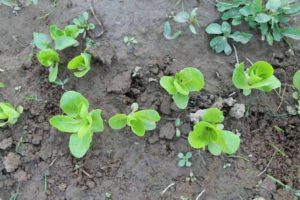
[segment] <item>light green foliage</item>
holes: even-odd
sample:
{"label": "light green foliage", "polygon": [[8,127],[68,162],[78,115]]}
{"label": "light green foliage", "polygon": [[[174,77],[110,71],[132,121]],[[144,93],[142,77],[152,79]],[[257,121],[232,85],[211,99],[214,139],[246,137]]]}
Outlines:
{"label": "light green foliage", "polygon": [[296,70],[298,71],[294,74],[293,79],[293,83],[297,90],[295,93],[294,91],[292,95],[295,100],[297,100],[298,104],[298,114],[300,114],[300,70]]}
{"label": "light green foliage", "polygon": [[17,106],[19,107],[14,108],[12,104],[4,102],[0,102],[0,127],[2,127],[9,123],[10,124],[15,124],[22,113],[23,111],[23,107],[21,106]]}
{"label": "light green foliage", "polygon": [[178,157],[180,160],[178,162],[178,166],[181,167],[190,167],[192,164],[193,163],[188,160],[191,158],[192,158],[192,152],[187,152],[184,156],[184,154],[180,152],[178,155]]}
{"label": "light green foliage", "polygon": [[184,109],[187,107],[189,99],[189,93],[191,92],[200,91],[204,86],[204,77],[202,73],[198,69],[191,67],[187,67],[175,74],[175,76],[165,76],[161,77],[160,81],[160,85],[171,95],[175,103],[180,109]]}
{"label": "light green foliage", "polygon": [[65,115],[57,115],[53,117],[49,121],[51,125],[57,129],[62,132],[71,133],[69,143],[69,148],[73,156],[80,158],[84,156],[88,150],[94,133],[101,132],[104,130],[104,127],[100,109],[93,110],[90,112],[88,112],[89,107],[89,103],[87,99],[83,97],[80,93],[73,91],[69,91],[64,93],[60,101],[60,107],[63,111]]}
{"label": "light green foliage", "polygon": [[274,89],[281,87],[281,82],[272,74],[274,74],[274,70],[272,66],[272,65],[267,62],[263,61],[258,61],[252,65],[249,69],[245,71],[245,68],[244,63],[237,64],[232,76],[232,80],[235,87],[239,89],[243,89],[243,94],[246,96],[250,95],[252,89],[255,89],[263,91],[268,92]]}
{"label": "light green foliage", "polygon": [[54,40],[55,45],[55,49],[60,50],[73,46],[77,46],[78,44],[78,43],[75,39],[77,38],[80,33],[79,28],[75,25],[69,25],[65,27],[63,28],[65,29],[60,29],[55,25],[54,24],[50,26],[49,30],[51,38]]}
{"label": "light green foliage", "polygon": [[207,146],[210,153],[216,156],[221,154],[223,152],[227,154],[234,154],[238,149],[240,144],[240,140],[239,136],[231,132],[222,129],[223,125],[222,123],[224,120],[223,112],[216,108],[210,108],[206,109],[201,121],[194,125],[193,130],[189,133],[188,140],[190,145],[194,148],[203,148]]}
{"label": "light green foliage", "polygon": [[87,12],[83,12],[81,15],[76,18],[73,19],[73,23],[79,28],[79,32],[82,33],[83,33],[83,36],[85,39],[86,33],[88,30],[92,30],[95,29],[95,25],[92,23],[90,23],[88,22],[89,18],[89,13]]}
{"label": "light green foliage", "polygon": [[129,45],[133,45],[138,43],[138,42],[134,37],[130,36],[124,36],[123,41],[125,44],[129,46]]}
{"label": "light green foliage", "polygon": [[117,114],[113,116],[109,119],[109,125],[112,129],[116,129],[116,130],[124,128],[127,125],[131,127],[132,132],[138,136],[144,136],[146,131],[154,130],[156,128],[156,124],[160,119],[159,113],[157,111],[148,109],[149,110],[144,110],[138,111],[138,105],[139,104],[136,103],[132,104],[132,111],[129,115],[123,114]]}
{"label": "light green foliage", "polygon": [[188,177],[186,177],[186,181],[192,183],[196,181],[197,179],[194,175],[194,174],[192,171],[190,172]]}
{"label": "light green foliage", "polygon": [[289,23],[291,17],[300,14],[300,3],[293,0],[269,0],[265,1],[261,0],[231,0],[229,1],[219,2],[216,4],[218,11],[223,13],[222,16],[222,20],[231,20],[232,25],[238,25],[242,23],[242,21],[246,21],[251,28],[256,28],[260,30],[263,40],[267,40],[268,44],[272,45],[274,41],[281,41],[285,37],[289,37],[293,39],[300,39],[300,28],[290,26]]}
{"label": "light green foliage", "polygon": [[191,32],[194,34],[197,34],[196,27],[199,26],[199,23],[197,19],[197,12],[198,8],[194,8],[190,13],[185,11],[182,11],[178,13],[174,16],[174,21],[180,23],[187,23]]}
{"label": "light green foliage", "polygon": [[89,71],[91,67],[90,68],[91,55],[87,53],[81,53],[80,55],[75,57],[70,61],[69,61],[68,65],[68,69],[73,70],[78,70],[73,74],[77,77],[82,77]]}
{"label": "light green foliage", "polygon": [[210,42],[210,46],[218,53],[223,52],[223,50],[226,55],[230,55],[232,52],[232,47],[229,45],[228,40],[229,38],[237,42],[244,44],[248,43],[252,37],[252,34],[247,33],[238,31],[236,31],[232,33],[230,24],[224,21],[221,25],[217,23],[212,23],[207,26],[206,31],[208,34],[217,35],[219,36],[214,37]]}
{"label": "light green foliage", "polygon": [[168,40],[172,40],[175,39],[181,35],[182,33],[181,31],[177,31],[174,33],[173,34],[172,29],[169,21],[166,21],[164,25],[164,33],[163,33],[165,38]]}
{"label": "light green foliage", "polygon": [[44,67],[49,68],[49,80],[50,82],[54,82],[56,80],[58,72],[59,59],[59,55],[58,54],[55,50],[51,49],[44,49],[40,51],[39,51],[37,55],[37,57],[39,61]]}
{"label": "light green foliage", "polygon": [[0,88],[5,88],[5,84],[1,82],[0,83]]}

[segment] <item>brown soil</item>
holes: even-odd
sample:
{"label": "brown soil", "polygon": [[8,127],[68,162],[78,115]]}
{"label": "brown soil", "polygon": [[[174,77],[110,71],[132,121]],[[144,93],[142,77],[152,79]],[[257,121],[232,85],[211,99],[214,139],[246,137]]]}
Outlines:
{"label": "brown soil", "polygon": [[[0,150],[0,199],[6,200],[19,189],[18,199],[28,200],[59,199],[99,200],[108,199],[105,193],[110,193],[113,200],[131,200],[180,199],[181,195],[193,200],[201,191],[206,190],[200,199],[219,200],[253,199],[260,196],[266,199],[283,200],[293,199],[292,195],[265,177],[268,174],[295,188],[300,188],[300,156],[299,143],[300,117],[287,115],[286,106],[295,104],[291,96],[293,89],[291,81],[293,73],[300,67],[300,43],[295,43],[295,56],[290,55],[284,43],[271,47],[260,41],[257,34],[248,45],[237,45],[238,53],[240,61],[253,60],[267,60],[275,66],[277,75],[286,88],[282,101],[275,92],[267,93],[253,92],[250,97],[245,97],[233,87],[230,78],[236,61],[234,54],[227,56],[214,53],[209,47],[209,37],[203,31],[207,24],[219,18],[212,1],[202,1],[186,0],[186,8],[199,7],[200,34],[194,36],[184,28],[184,36],[172,41],[167,41],[162,37],[163,24],[166,18],[166,14],[181,9],[172,1],[124,1],[110,0],[96,1],[94,6],[97,13],[103,21],[105,32],[100,38],[95,38],[96,44],[90,51],[93,55],[93,69],[83,78],[77,79],[69,72],[63,69],[69,58],[80,52],[83,47],[62,52],[64,57],[59,78],[71,78],[64,90],[76,90],[88,98],[93,108],[102,108],[104,120],[118,112],[128,112],[131,103],[136,102],[143,108],[153,108],[160,111],[162,118],[157,130],[147,133],[144,138],[138,138],[127,129],[117,132],[110,130],[107,126],[103,133],[94,135],[92,147],[84,158],[79,160],[72,157],[68,149],[68,135],[57,132],[47,123],[50,117],[59,112],[59,100],[64,91],[59,87],[48,83],[46,70],[39,65],[35,58],[29,59],[35,51],[31,45],[33,32],[46,32],[50,24],[55,23],[61,26],[68,24],[72,19],[84,11],[89,11],[89,5],[85,1],[73,0],[61,0],[55,7],[51,1],[39,1],[38,5],[24,8],[15,15],[10,8],[4,6],[0,7],[0,68],[6,71],[0,75],[0,81],[6,83],[7,88],[1,89],[0,101],[9,101],[16,105],[23,105],[25,110],[17,124],[1,129],[0,141],[11,142],[5,150]],[[241,146],[235,158],[224,156],[214,157],[206,151],[194,150],[189,147],[186,138],[192,126],[188,113],[212,106],[219,97],[226,98],[234,92],[233,98],[247,107],[247,116],[239,120],[229,117],[229,107],[224,106],[223,110],[226,117],[225,124],[226,129],[241,132]],[[172,74],[185,66],[196,66],[205,74],[206,88],[198,94],[194,94],[186,111],[179,111],[172,103],[157,81],[163,74]],[[174,119],[179,116],[184,123],[181,127],[182,137],[169,140],[160,137],[160,130],[165,124],[169,124],[170,130],[174,130]],[[177,153],[193,151],[192,168],[179,168]],[[19,158],[16,169],[11,172],[6,171],[3,160],[10,153],[15,153],[13,157]],[[132,48],[123,44],[122,40],[125,35],[135,36],[139,43]],[[193,184],[185,181],[191,170],[197,179]],[[142,67],[137,76],[131,77],[135,67]],[[171,183],[176,183],[163,194],[160,193]],[[275,153],[275,145],[283,154]],[[47,175],[47,191],[45,191],[45,175]],[[284,131],[277,131],[275,126],[279,127]],[[14,89],[21,85],[20,91]],[[265,173],[258,175],[267,167]],[[268,164],[274,153],[272,162]]]}

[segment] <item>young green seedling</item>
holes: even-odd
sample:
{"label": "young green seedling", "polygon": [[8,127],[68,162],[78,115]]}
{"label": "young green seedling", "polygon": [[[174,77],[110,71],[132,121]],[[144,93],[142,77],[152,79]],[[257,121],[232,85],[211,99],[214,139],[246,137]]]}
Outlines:
{"label": "young green seedling", "polygon": [[183,167],[187,166],[185,167],[190,167],[192,164],[193,163],[188,160],[191,158],[192,158],[192,152],[187,152],[185,156],[184,154],[180,152],[178,155],[178,157],[180,160],[178,161],[178,165],[179,167]]}
{"label": "young green seedling", "polygon": [[132,111],[129,115],[123,114],[117,114],[113,116],[109,119],[109,125],[111,128],[116,130],[124,128],[127,125],[131,127],[132,132],[138,136],[144,136],[146,131],[154,130],[156,128],[156,124],[160,119],[159,113],[157,111],[153,110],[145,110],[137,111],[138,109],[138,105],[139,104],[135,103],[131,105]]}
{"label": "young green seedling", "polygon": [[295,93],[294,91],[292,95],[295,100],[297,100],[298,104],[298,114],[300,114],[300,70],[296,70],[298,71],[294,74],[293,79],[293,83],[297,90]]}
{"label": "young green seedling", "polygon": [[137,44],[138,42],[134,37],[128,36],[126,36],[123,38],[123,42],[128,46]]}
{"label": "young green seedling", "polygon": [[216,108],[210,108],[206,109],[202,117],[202,121],[199,122],[194,125],[193,130],[189,133],[188,140],[190,145],[194,148],[203,148],[207,146],[210,153],[216,156],[221,154],[223,152],[227,154],[234,154],[238,149],[240,144],[240,140],[239,136],[229,131],[223,130],[223,124],[221,124],[224,120],[223,112]]}
{"label": "young green seedling", "polygon": [[174,21],[180,23],[187,23],[189,26],[190,31],[194,34],[197,34],[196,27],[197,26],[199,26],[199,23],[197,19],[197,12],[198,8],[195,8],[189,13],[185,11],[182,11],[178,13],[174,16]]}
{"label": "young green seedling", "polygon": [[238,31],[235,31],[233,34],[231,31],[231,27],[229,23],[225,22],[224,21],[221,25],[217,23],[212,23],[207,26],[206,31],[208,34],[219,35],[215,37],[210,41],[210,46],[218,53],[223,52],[223,50],[226,55],[230,55],[232,52],[232,48],[229,44],[228,42],[228,38],[232,39],[236,42],[240,42],[243,44],[247,44],[252,37],[252,34],[247,33]]}
{"label": "young green seedling", "polygon": [[90,112],[88,112],[89,107],[89,103],[87,99],[83,97],[80,93],[73,91],[69,91],[64,93],[60,101],[60,107],[66,115],[57,115],[53,117],[49,121],[51,125],[57,129],[62,132],[70,133],[69,147],[71,154],[77,158],[83,157],[89,149],[92,139],[94,133],[101,132],[104,130],[103,122],[100,109],[93,110]]}
{"label": "young green seedling", "polygon": [[73,23],[79,28],[79,32],[82,33],[83,33],[83,38],[87,37],[86,36],[86,33],[87,31],[95,29],[95,25],[93,23],[89,23],[88,21],[89,17],[89,13],[87,12],[83,12],[81,15],[76,18],[73,19]]}
{"label": "young green seedling", "polygon": [[77,46],[79,44],[77,40],[76,39],[80,33],[80,29],[75,25],[70,25],[66,26],[63,30],[58,28],[55,24],[54,24],[50,26],[49,30],[51,38],[54,40],[55,45],[55,49],[60,50],[73,46]]}
{"label": "young green seedling", "polygon": [[189,99],[189,94],[190,92],[199,91],[204,87],[204,77],[202,73],[198,69],[191,67],[187,67],[175,74],[175,76],[165,76],[161,77],[160,81],[160,85],[171,95],[176,105],[181,109],[185,109],[187,106]]}
{"label": "young green seedling", "polygon": [[49,77],[48,77],[50,82],[54,82],[56,80],[58,72],[59,59],[59,55],[55,50],[51,49],[44,49],[40,51],[39,51],[37,55],[37,57],[40,63],[45,67],[49,69]]}
{"label": "young green seedling", "polygon": [[0,83],[0,88],[5,88],[5,84],[1,82]]}
{"label": "young green seedling", "polygon": [[190,173],[188,177],[186,177],[186,182],[188,182],[192,183],[196,181],[197,179],[194,175],[194,174],[191,170]]}
{"label": "young green seedling", "polygon": [[22,113],[23,111],[23,107],[21,106],[17,106],[15,109],[12,104],[4,102],[0,102],[0,127],[4,127],[5,125],[9,123],[10,124],[15,124]]}
{"label": "young green seedling", "polygon": [[78,70],[73,74],[77,77],[83,77],[90,69],[91,55],[87,53],[81,53],[80,55],[75,57],[70,61],[69,61],[68,65],[68,69],[73,70]]}
{"label": "young green seedling", "polygon": [[163,33],[165,38],[168,40],[171,40],[175,39],[181,35],[183,33],[180,31],[178,31],[174,33],[172,33],[172,29],[169,21],[166,21],[164,27],[164,33]]}
{"label": "young green seedling", "polygon": [[267,40],[268,44],[272,45],[274,41],[281,41],[285,37],[289,37],[295,39],[300,39],[300,29],[296,27],[291,27],[289,24],[290,18],[295,15],[300,14],[300,3],[292,0],[269,0],[265,1],[261,0],[231,0],[224,2],[219,2],[216,4],[218,11],[222,12],[222,20],[232,20],[232,25],[239,25],[243,20],[246,21],[251,28],[256,28],[260,30],[262,36],[262,40]]}
{"label": "young green seedling", "polygon": [[235,87],[239,89],[243,89],[243,94],[246,96],[250,95],[252,89],[256,89],[262,91],[268,92],[274,89],[281,87],[281,82],[272,74],[274,74],[274,70],[272,66],[272,65],[267,62],[263,61],[258,61],[252,65],[249,69],[245,71],[245,68],[244,63],[237,64],[235,69],[233,73],[232,80]]}

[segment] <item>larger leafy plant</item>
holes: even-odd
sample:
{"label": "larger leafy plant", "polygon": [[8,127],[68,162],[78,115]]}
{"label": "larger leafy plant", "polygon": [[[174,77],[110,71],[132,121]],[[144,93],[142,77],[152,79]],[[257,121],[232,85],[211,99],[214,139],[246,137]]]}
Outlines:
{"label": "larger leafy plant", "polygon": [[235,69],[233,73],[232,80],[235,87],[243,90],[243,94],[247,96],[248,95],[250,95],[252,89],[255,89],[263,91],[268,92],[281,86],[281,82],[272,74],[274,74],[274,70],[272,66],[272,65],[267,62],[263,61],[257,61],[247,70],[245,72],[245,68],[244,63],[237,64]]}
{"label": "larger leafy plant", "polygon": [[13,124],[15,124],[22,113],[23,111],[23,107],[21,106],[19,106],[15,108],[14,107],[12,104],[5,102],[0,102],[0,127],[2,127],[8,124],[8,123]]}
{"label": "larger leafy plant", "polygon": [[296,70],[298,71],[294,74],[293,79],[293,83],[297,90],[297,91],[292,94],[294,99],[297,100],[298,104],[298,114],[300,114],[300,70]]}
{"label": "larger leafy plant", "polygon": [[80,93],[73,91],[69,91],[64,93],[60,101],[60,107],[66,115],[57,115],[53,117],[49,121],[51,125],[57,129],[62,132],[70,133],[69,148],[73,156],[80,158],[84,156],[88,150],[90,146],[94,133],[101,132],[104,130],[103,122],[100,109],[93,110],[89,112],[89,103],[87,99],[83,97]]}
{"label": "larger leafy plant", "polygon": [[227,154],[234,154],[238,149],[240,144],[240,140],[239,136],[229,131],[222,129],[223,125],[221,124],[224,120],[223,112],[216,108],[210,108],[205,110],[202,117],[202,121],[201,121],[194,125],[193,130],[189,133],[188,140],[190,145],[194,148],[203,148],[207,146],[210,153],[214,155],[219,155],[223,152]]}
{"label": "larger leafy plant", "polygon": [[144,136],[146,131],[154,130],[156,128],[156,124],[160,119],[159,113],[157,111],[148,109],[147,110],[143,110],[137,111],[138,109],[138,105],[139,104],[136,103],[132,104],[132,111],[129,115],[123,114],[117,114],[113,116],[109,119],[109,125],[112,129],[116,129],[116,130],[124,128],[126,125],[130,126],[133,133],[138,136]]}
{"label": "larger leafy plant", "polygon": [[160,81],[160,85],[171,95],[176,105],[181,109],[183,109],[187,107],[189,99],[189,93],[192,92],[199,91],[205,86],[204,77],[201,71],[195,68],[191,67],[187,67],[175,74],[175,76],[165,76],[161,77]]}
{"label": "larger leafy plant", "polygon": [[223,52],[223,50],[226,55],[230,55],[232,52],[232,47],[229,45],[228,40],[229,38],[234,40],[236,42],[240,42],[243,44],[247,44],[252,37],[252,34],[247,33],[238,31],[236,31],[232,33],[230,24],[224,21],[221,25],[217,23],[212,23],[207,26],[206,31],[208,34],[219,35],[215,37],[210,41],[210,46],[218,53]]}
{"label": "larger leafy plant", "polygon": [[232,25],[239,25],[243,20],[247,22],[251,28],[257,28],[261,31],[262,39],[267,41],[269,45],[272,45],[274,41],[281,41],[285,37],[289,37],[295,39],[300,39],[300,29],[296,27],[292,27],[289,25],[290,17],[295,15],[300,14],[300,3],[293,0],[270,0],[266,1],[262,0],[231,0],[229,1],[219,2],[216,4],[218,11],[222,12],[222,20],[232,20]]}

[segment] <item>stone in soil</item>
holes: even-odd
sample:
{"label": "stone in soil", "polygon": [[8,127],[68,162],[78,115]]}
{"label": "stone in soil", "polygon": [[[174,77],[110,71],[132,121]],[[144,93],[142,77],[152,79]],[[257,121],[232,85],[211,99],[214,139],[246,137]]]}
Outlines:
{"label": "stone in soil", "polygon": [[162,101],[160,107],[160,112],[167,115],[171,114],[171,100],[170,96],[166,95],[164,95],[162,99]]}
{"label": "stone in soil", "polygon": [[239,119],[243,117],[246,110],[246,108],[244,104],[240,104],[236,103],[230,110],[229,115],[234,118]]}
{"label": "stone in soil", "polygon": [[170,140],[173,139],[174,135],[175,137],[175,125],[173,123],[169,122],[165,124],[161,127],[161,128],[159,132],[159,137],[162,138]]}
{"label": "stone in soil", "polygon": [[12,138],[10,137],[11,138],[7,138],[1,141],[0,144],[0,149],[5,150],[10,147],[11,147],[11,146],[13,142]]}
{"label": "stone in soil", "polygon": [[16,170],[20,164],[21,163],[20,156],[12,152],[11,152],[5,157],[4,158],[3,163],[6,171],[8,172],[12,172]]}

